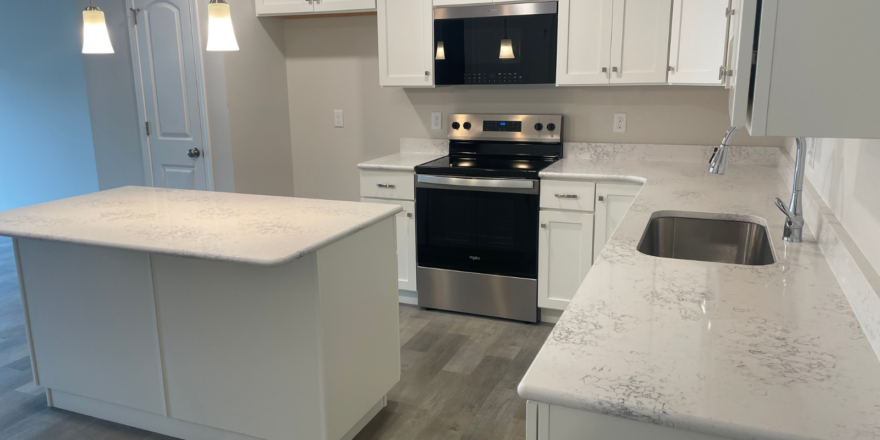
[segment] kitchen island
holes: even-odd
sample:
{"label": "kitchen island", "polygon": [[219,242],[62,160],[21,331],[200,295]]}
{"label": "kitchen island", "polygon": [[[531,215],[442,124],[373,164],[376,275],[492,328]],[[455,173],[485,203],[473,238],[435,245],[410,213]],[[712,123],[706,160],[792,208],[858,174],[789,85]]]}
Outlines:
{"label": "kitchen island", "polygon": [[48,405],[184,439],[351,439],[384,405],[386,394],[400,378],[394,217],[401,208],[388,205],[134,187],[126,187],[0,213],[0,235],[13,237],[35,382],[47,390]]}

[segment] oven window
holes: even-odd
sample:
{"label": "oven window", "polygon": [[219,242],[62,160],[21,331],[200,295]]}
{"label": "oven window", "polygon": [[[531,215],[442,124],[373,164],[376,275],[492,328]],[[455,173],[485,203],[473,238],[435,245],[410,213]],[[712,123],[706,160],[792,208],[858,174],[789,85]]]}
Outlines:
{"label": "oven window", "polygon": [[[454,19],[439,19],[434,21],[435,51],[435,85],[467,84],[555,84],[557,31],[557,14],[540,14],[502,17],[489,17]],[[438,45],[442,46],[442,60],[436,53]],[[504,57],[502,57],[502,40],[505,41]]]}
{"label": "oven window", "polygon": [[417,188],[417,211],[418,265],[426,267],[527,278],[537,278],[537,260],[539,195],[427,188]]}

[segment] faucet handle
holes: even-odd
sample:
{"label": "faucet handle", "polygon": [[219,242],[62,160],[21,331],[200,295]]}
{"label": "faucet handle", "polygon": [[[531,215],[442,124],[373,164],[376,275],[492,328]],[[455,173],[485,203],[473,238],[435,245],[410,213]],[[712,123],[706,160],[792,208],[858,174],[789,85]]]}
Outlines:
{"label": "faucet handle", "polygon": [[780,198],[777,197],[775,200],[775,204],[782,213],[789,219],[791,219],[791,214],[788,209]]}

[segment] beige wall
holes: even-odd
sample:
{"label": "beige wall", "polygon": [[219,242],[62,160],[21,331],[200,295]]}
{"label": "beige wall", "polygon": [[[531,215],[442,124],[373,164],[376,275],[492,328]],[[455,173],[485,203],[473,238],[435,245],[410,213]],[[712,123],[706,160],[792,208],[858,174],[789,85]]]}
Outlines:
{"label": "beige wall", "polygon": [[[852,237],[875,270],[880,271],[880,197],[878,191],[880,181],[880,140],[850,139],[807,139],[807,154],[806,177],[817,190],[851,237]],[[786,148],[794,158],[794,139],[787,139]]]}
{"label": "beige wall", "polygon": [[[445,130],[430,130],[430,112],[444,112],[444,126],[448,114],[457,112],[562,113],[566,116],[565,139],[569,141],[678,144],[716,144],[728,128],[726,91],[719,88],[654,86],[557,88],[552,86],[515,86],[499,88],[473,86],[441,87],[433,89],[380,88],[378,77],[378,54],[376,16],[285,20],[285,39],[296,196],[354,200],[359,197],[357,163],[397,152],[400,137],[446,138]],[[739,132],[733,142],[741,145],[782,146],[781,138],[751,138]],[[628,130],[626,134],[612,133],[613,113],[628,113]],[[333,128],[333,109],[345,111],[345,128]]]}

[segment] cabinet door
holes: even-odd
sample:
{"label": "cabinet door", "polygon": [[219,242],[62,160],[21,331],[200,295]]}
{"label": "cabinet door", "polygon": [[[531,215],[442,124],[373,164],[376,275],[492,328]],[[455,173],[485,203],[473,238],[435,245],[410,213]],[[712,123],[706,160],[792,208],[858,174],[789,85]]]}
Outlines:
{"label": "cabinet door", "polygon": [[592,264],[593,214],[553,211],[540,211],[538,294],[538,307],[564,310],[586,276]]}
{"label": "cabinet door", "polygon": [[415,292],[417,290],[416,275],[416,236],[415,209],[414,202],[410,201],[400,201],[381,199],[361,198],[361,202],[372,203],[377,203],[397,205],[402,207],[404,210],[396,215],[396,229],[397,245],[398,267],[398,288],[401,290],[411,291]]}
{"label": "cabinet door", "polygon": [[731,120],[731,126],[744,126],[748,124],[749,91],[750,87],[754,37],[757,9],[757,2],[751,1],[742,1],[734,16],[739,15],[739,18],[734,20],[735,24],[734,30],[736,41],[729,56],[732,71],[728,79],[729,87],[729,112]]}
{"label": "cabinet door", "polygon": [[257,16],[274,15],[282,15],[304,13],[310,13],[314,11],[314,6],[312,0],[255,0],[255,7]]}
{"label": "cabinet door", "polygon": [[364,11],[375,10],[376,6],[376,0],[315,0],[314,7],[314,11],[317,13],[326,13],[350,11],[354,12],[359,11]]}
{"label": "cabinet door", "polygon": [[597,184],[596,189],[597,199],[595,211],[595,229],[593,261],[597,258],[604,246],[624,217],[641,188],[638,184]]}
{"label": "cabinet door", "polygon": [[669,58],[669,84],[723,84],[718,72],[724,63],[724,51],[728,20],[727,16],[728,0],[674,0],[673,4],[671,38]]}
{"label": "cabinet door", "polygon": [[612,21],[614,0],[559,0],[557,59],[557,85],[574,85],[607,84],[610,80],[610,62],[612,31]]}
{"label": "cabinet door", "polygon": [[612,28],[611,65],[612,69],[611,84],[644,84],[665,83],[667,78],[669,38],[672,0],[615,0]]}
{"label": "cabinet door", "polygon": [[733,85],[738,59],[736,56],[739,45],[739,32],[742,15],[741,9],[742,5],[742,0],[729,0],[728,19],[728,29],[726,35],[727,38],[725,50],[725,55],[722,73],[723,82],[726,88],[730,89]]}
{"label": "cabinet door", "polygon": [[377,0],[380,81],[380,86],[427,87],[433,87],[433,15],[432,0]]}

